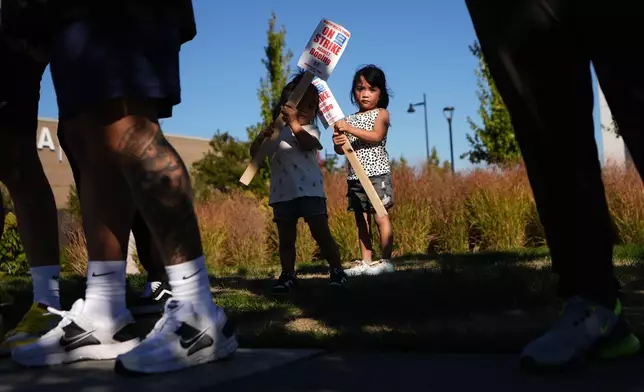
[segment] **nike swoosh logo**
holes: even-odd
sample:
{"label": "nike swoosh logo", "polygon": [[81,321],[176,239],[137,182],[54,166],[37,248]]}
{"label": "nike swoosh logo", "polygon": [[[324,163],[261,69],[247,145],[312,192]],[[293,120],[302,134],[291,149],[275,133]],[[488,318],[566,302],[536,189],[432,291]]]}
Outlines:
{"label": "nike swoosh logo", "polygon": [[206,333],[210,328],[206,328],[208,329],[202,331],[198,334],[192,338],[188,340],[184,340],[183,338],[180,338],[180,344],[182,348],[187,349],[188,349],[200,340]]}
{"label": "nike swoosh logo", "polygon": [[90,336],[96,330],[91,330],[75,336],[71,338],[67,338],[67,336],[63,335],[60,340],[60,342],[61,346],[66,347],[70,345],[74,344],[85,339]]}
{"label": "nike swoosh logo", "polygon": [[116,272],[114,271],[111,272],[99,274],[94,273],[93,272],[92,277],[99,277],[113,274]]}
{"label": "nike swoosh logo", "polygon": [[184,280],[185,280],[197,275],[203,268],[200,268],[198,271],[188,276],[184,276],[183,279]]}

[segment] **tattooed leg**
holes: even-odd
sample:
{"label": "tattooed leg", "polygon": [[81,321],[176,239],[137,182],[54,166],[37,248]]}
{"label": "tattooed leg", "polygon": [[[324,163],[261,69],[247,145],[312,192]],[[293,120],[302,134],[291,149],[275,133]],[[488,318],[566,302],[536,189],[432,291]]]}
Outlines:
{"label": "tattooed leg", "polygon": [[155,112],[141,103],[127,103],[125,116],[105,127],[105,133],[109,147],[129,186],[134,202],[150,228],[156,243],[163,252],[165,265],[174,265],[201,257],[203,253],[197,219],[195,215],[190,180],[186,167],[177,152],[163,135],[155,116],[149,114]]}

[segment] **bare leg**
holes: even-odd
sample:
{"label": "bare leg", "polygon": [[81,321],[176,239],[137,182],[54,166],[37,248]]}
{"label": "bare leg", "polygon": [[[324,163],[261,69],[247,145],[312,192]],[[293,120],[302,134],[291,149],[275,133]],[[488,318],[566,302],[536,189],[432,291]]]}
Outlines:
{"label": "bare leg", "polygon": [[366,212],[357,212],[354,214],[355,218],[358,232],[358,237],[360,246],[362,261],[372,261],[373,251],[372,236],[372,232],[371,215]]}
{"label": "bare leg", "polygon": [[394,236],[391,221],[388,216],[380,217],[376,216],[375,218],[377,226],[379,231],[380,239],[381,254],[382,259],[388,260],[392,258],[393,242]]}

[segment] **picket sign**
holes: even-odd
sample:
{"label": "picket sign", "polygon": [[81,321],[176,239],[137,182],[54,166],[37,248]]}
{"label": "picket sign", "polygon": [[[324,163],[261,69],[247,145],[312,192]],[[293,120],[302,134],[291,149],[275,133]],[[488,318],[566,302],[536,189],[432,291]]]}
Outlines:
{"label": "picket sign", "polygon": [[[315,30],[299,59],[297,66],[306,72],[289,97],[288,104],[297,107],[300,101],[315,77],[327,80],[333,71],[344,51],[351,35],[344,27],[326,19],[322,19]],[[252,158],[240,179],[241,183],[248,186],[269,154],[274,151],[279,141],[280,134],[279,130],[286,125],[280,115],[273,123],[271,137],[264,139],[258,151]]]}
{"label": "picket sign", "polygon": [[[316,78],[313,82],[318,91],[320,99],[319,108],[319,117],[325,127],[333,129],[333,126],[336,122],[345,118],[344,114],[326,82],[320,78]],[[350,144],[343,144],[342,149],[347,159],[353,168],[371,203],[379,217],[387,216],[388,214],[372,183],[369,178]]]}

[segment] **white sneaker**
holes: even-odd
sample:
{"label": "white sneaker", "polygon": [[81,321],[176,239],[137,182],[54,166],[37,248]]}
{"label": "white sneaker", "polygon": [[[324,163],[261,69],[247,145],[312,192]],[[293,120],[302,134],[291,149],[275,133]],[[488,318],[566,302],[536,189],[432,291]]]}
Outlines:
{"label": "white sneaker", "polygon": [[383,259],[378,261],[373,262],[360,260],[356,261],[356,266],[349,269],[345,270],[346,276],[356,276],[365,275],[370,276],[379,275],[385,273],[394,272],[395,269],[393,264],[387,259]]}
{"label": "white sneaker", "polygon": [[170,299],[166,304],[164,314],[141,344],[129,352],[118,357],[115,367],[116,372],[129,373],[160,373],[180,370],[185,368],[218,360],[231,356],[239,346],[233,332],[232,324],[228,320],[222,308],[218,307],[215,316],[197,314],[191,303],[174,299]]}
{"label": "white sneaker", "polygon": [[390,260],[386,259],[382,259],[375,264],[374,264],[367,270],[367,274],[370,275],[379,275],[385,273],[390,273],[395,271],[395,268],[393,264]]}
{"label": "white sneaker", "polygon": [[348,269],[343,270],[347,276],[358,276],[366,274],[366,272],[370,267],[373,263],[372,261],[359,260],[355,260],[354,262],[354,266]]}
{"label": "white sneaker", "polygon": [[120,354],[130,351],[140,342],[135,330],[134,320],[129,311],[125,311],[110,327],[102,325],[83,314],[84,304],[83,299],[79,299],[73,305],[70,311],[64,311],[48,308],[49,312],[63,317],[58,325],[35,342],[27,345],[16,347],[12,350],[12,359],[20,365],[31,367],[38,367],[71,363],[82,360],[108,360],[116,358]]}

